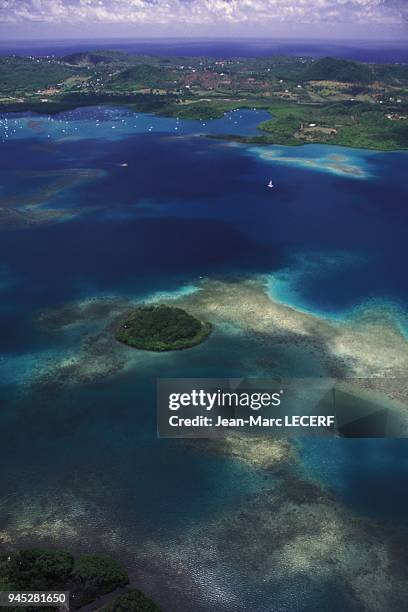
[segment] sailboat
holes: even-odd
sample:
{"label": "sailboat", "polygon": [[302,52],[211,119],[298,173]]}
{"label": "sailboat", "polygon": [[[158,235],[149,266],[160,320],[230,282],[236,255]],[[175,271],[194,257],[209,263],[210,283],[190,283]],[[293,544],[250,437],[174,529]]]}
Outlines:
{"label": "sailboat", "polygon": [[270,188],[274,188],[275,187],[272,181],[273,180],[270,180],[267,186]]}

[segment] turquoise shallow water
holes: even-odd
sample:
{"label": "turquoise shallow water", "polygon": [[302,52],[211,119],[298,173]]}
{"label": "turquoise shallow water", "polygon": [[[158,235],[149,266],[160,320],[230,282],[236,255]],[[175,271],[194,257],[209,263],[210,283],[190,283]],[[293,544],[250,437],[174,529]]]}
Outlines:
{"label": "turquoise shallow water", "polygon": [[[201,588],[176,597],[167,583],[159,597],[178,601],[178,610],[209,610],[333,610],[332,590],[338,590],[336,610],[354,609],[340,585],[311,583],[309,575],[292,576],[288,581],[255,582],[237,560],[224,558],[206,566],[186,550],[186,541],[203,541],[211,523],[240,509],[266,489],[275,487],[280,475],[254,470],[229,458],[202,454],[178,442],[156,439],[155,377],[266,376],[269,362],[279,362],[281,373],[306,377],[321,374],[319,363],[280,345],[273,354],[254,338],[228,326],[218,328],[209,342],[188,352],[146,357],[133,371],[74,386],[56,388],[28,387],[46,363],[53,365],[76,353],[86,334],[97,332],[97,325],[70,326],[58,334],[40,327],[35,317],[44,309],[79,300],[102,296],[141,298],[190,293],[205,279],[253,275],[266,277],[273,297],[307,311],[340,319],[368,303],[379,302],[405,316],[408,300],[406,277],[406,154],[365,152],[331,147],[244,147],[202,138],[204,132],[253,133],[264,114],[239,110],[213,122],[185,122],[129,113],[123,110],[95,108],[71,112],[59,117],[6,117],[0,124],[0,207],[18,208],[23,216],[52,208],[65,213],[51,222],[1,226],[0,239],[1,346],[0,361],[3,494],[0,500],[2,532],[18,543],[59,543],[87,550],[111,550],[127,561],[133,576],[151,588],[154,572],[167,571],[164,561],[148,573],[140,556],[142,549],[158,560],[170,551],[180,555],[181,574]],[[397,524],[405,523],[408,499],[403,487],[408,458],[405,441],[302,441],[298,471],[334,492],[345,506],[358,514]],[[276,190],[265,187],[272,177]]]}

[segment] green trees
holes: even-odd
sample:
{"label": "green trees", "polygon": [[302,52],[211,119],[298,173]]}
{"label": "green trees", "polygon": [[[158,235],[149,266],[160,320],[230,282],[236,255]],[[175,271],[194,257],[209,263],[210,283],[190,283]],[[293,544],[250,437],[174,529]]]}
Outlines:
{"label": "green trees", "polygon": [[[33,548],[16,552],[4,553],[0,554],[0,590],[42,591],[53,591],[57,590],[70,592],[70,608],[75,609],[92,602],[99,597],[116,589],[127,585],[129,581],[128,573],[119,562],[105,554],[84,554],[75,559],[73,555],[63,550],[48,550]],[[151,612],[156,612],[157,608],[151,608]],[[140,593],[139,599],[144,596]]]}
{"label": "green trees", "polygon": [[304,80],[330,80],[344,82],[368,84],[374,82],[374,77],[372,69],[369,65],[351,61],[329,57],[325,57],[317,60],[307,67],[303,76]]}
{"label": "green trees", "polygon": [[153,66],[146,64],[142,64],[128,68],[118,74],[116,78],[110,84],[114,86],[123,86],[132,88],[149,87],[156,88],[164,86],[174,80],[174,75],[169,71]]}
{"label": "green trees", "polygon": [[7,572],[6,577],[20,589],[27,590],[48,590],[58,588],[66,583],[70,577],[74,564],[74,558],[70,553],[60,550],[29,549],[20,551],[15,554],[10,556],[10,560],[7,565]]}
{"label": "green trees", "polygon": [[81,555],[75,562],[72,571],[72,579],[76,582],[81,583],[86,587],[95,588],[99,592],[108,592],[119,586],[123,586],[129,582],[129,578],[126,570],[118,562],[107,555]]}
{"label": "green trees", "polygon": [[127,592],[119,597],[111,604],[103,608],[104,611],[109,612],[162,612],[159,606],[149,599],[140,591],[136,589],[131,589]]}
{"label": "green trees", "polygon": [[130,580],[126,571],[118,562],[107,555],[97,554],[84,554],[77,559],[74,564],[71,575],[73,582],[80,586],[81,590],[87,593],[91,596],[92,594],[99,595],[110,592],[116,588],[121,586],[125,586]]}
{"label": "green trees", "polygon": [[36,60],[32,58],[16,57],[8,57],[0,59],[0,88],[2,93],[6,93],[14,95],[19,92],[26,91],[34,91],[52,86],[77,73],[74,68],[63,65],[56,61]]}
{"label": "green trees", "polygon": [[184,311],[183,309],[164,305],[151,305],[137,308],[125,316],[119,324],[116,333],[116,339],[130,346],[141,349],[156,351],[174,350],[188,348],[200,343],[208,336],[211,330],[211,325],[203,322]]}
{"label": "green trees", "polygon": [[71,573],[72,593],[72,597],[76,607],[89,603],[101,595],[114,591],[116,588],[125,586],[130,581],[127,572],[118,562],[107,555],[99,554],[83,554],[75,562]]}
{"label": "green trees", "polygon": [[[303,144],[305,142],[298,130],[302,124],[306,126],[310,123],[327,128],[335,128],[336,132],[326,135],[317,130],[313,133],[308,134],[308,142],[322,143],[327,141],[331,143],[343,146],[379,150],[403,150],[408,148],[408,129],[407,120],[391,120],[380,110],[371,103],[350,102],[346,101],[319,106],[310,106],[288,103],[270,108],[273,118],[261,124],[260,127],[267,135],[266,143],[289,145]],[[255,142],[261,142],[260,138],[256,137],[248,140]]]}
{"label": "green trees", "polygon": [[294,136],[300,126],[302,119],[289,111],[276,118],[262,124],[262,129],[272,136],[275,144],[298,144],[298,142]]}

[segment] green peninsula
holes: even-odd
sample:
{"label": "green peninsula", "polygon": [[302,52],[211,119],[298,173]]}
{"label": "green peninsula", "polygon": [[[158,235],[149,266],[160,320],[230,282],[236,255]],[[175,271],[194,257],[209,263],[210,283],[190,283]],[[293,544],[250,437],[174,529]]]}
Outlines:
{"label": "green peninsula", "polygon": [[120,322],[116,331],[116,339],[123,343],[135,348],[152,351],[164,351],[184,349],[197,345],[204,341],[210,333],[212,328],[210,323],[201,321],[180,308],[163,305],[150,305],[137,308],[126,315]]}

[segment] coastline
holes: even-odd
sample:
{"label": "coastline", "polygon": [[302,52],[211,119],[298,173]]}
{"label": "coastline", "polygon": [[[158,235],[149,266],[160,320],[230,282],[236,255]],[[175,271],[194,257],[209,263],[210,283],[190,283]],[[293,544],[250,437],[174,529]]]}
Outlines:
{"label": "coastline", "polygon": [[[25,104],[21,103],[0,105],[0,119],[8,115],[17,117],[30,113],[35,117],[56,116],[61,113],[94,107],[109,108],[120,107],[139,114],[153,115],[163,119],[170,118],[178,118],[179,109],[145,109],[134,103],[112,97],[108,100],[88,100],[81,103],[77,101],[70,103],[69,101]],[[297,141],[290,137],[286,139],[274,138],[268,135],[268,130],[261,127],[266,121],[261,120],[256,129],[261,133],[253,135],[221,134],[208,132],[200,135],[205,138],[230,142],[246,145],[269,146],[282,146],[296,148],[311,145],[320,145],[341,147],[345,149],[351,149],[372,152],[408,152],[408,145],[399,147],[363,147],[339,141],[327,141],[327,139],[318,139],[308,142]],[[275,118],[268,104],[257,104],[255,99],[253,103],[245,105],[225,104],[220,108],[214,108],[214,112],[208,116],[202,118],[206,121],[221,119],[227,112],[243,110],[261,110],[269,113],[272,121]],[[193,104],[186,106],[183,110],[183,116],[179,119],[188,121],[197,119]],[[192,106],[191,113],[188,112],[188,106]]]}
{"label": "coastline", "polygon": [[396,148],[379,147],[375,148],[363,148],[349,144],[344,144],[340,142],[315,141],[311,142],[294,142],[290,139],[286,141],[280,140],[273,140],[269,137],[265,135],[255,136],[240,136],[229,134],[222,135],[218,134],[209,134],[204,136],[209,139],[222,140],[229,142],[233,142],[244,145],[271,146],[280,146],[291,147],[295,149],[298,148],[314,145],[325,146],[334,146],[346,149],[358,150],[362,151],[384,153],[401,153],[408,151],[408,143],[406,147]]}

